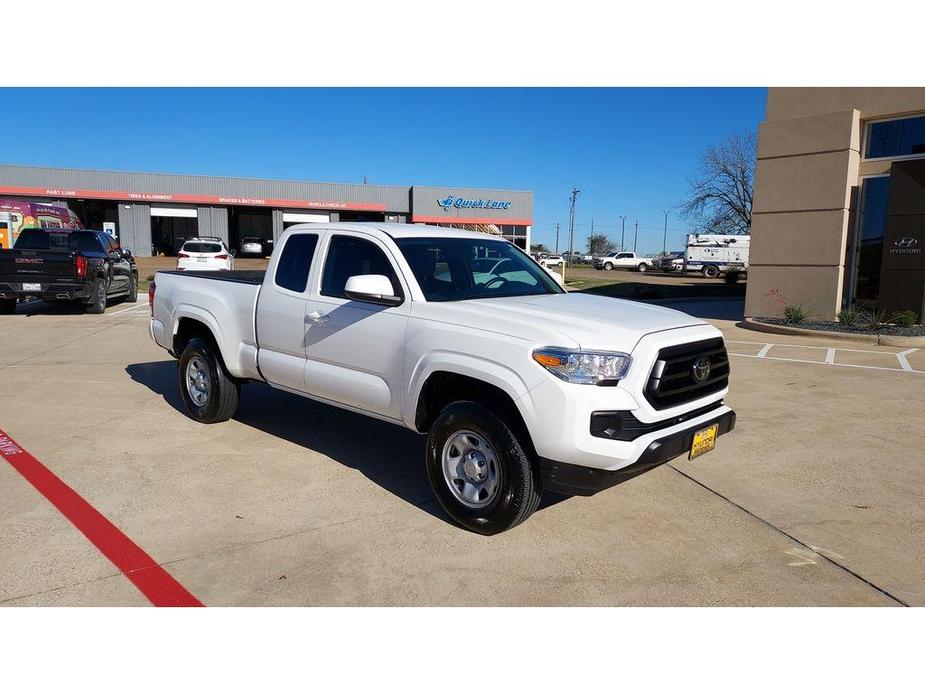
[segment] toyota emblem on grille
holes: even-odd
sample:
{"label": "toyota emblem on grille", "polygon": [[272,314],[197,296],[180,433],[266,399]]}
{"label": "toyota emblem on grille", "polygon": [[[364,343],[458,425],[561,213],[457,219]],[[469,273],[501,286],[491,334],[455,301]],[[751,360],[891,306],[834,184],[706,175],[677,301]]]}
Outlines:
{"label": "toyota emblem on grille", "polygon": [[706,381],[709,376],[711,369],[711,364],[709,358],[705,356],[700,356],[692,363],[692,372],[694,380],[699,383]]}

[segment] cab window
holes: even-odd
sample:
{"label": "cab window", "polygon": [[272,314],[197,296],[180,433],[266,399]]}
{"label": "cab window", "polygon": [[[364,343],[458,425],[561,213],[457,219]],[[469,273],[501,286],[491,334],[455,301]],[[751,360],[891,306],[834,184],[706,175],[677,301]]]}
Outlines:
{"label": "cab window", "polygon": [[377,245],[364,239],[352,236],[334,235],[329,245],[322,278],[321,295],[347,299],[345,288],[348,279],[353,276],[374,274],[386,276],[391,282],[394,296],[403,296],[402,290],[391,262]]}

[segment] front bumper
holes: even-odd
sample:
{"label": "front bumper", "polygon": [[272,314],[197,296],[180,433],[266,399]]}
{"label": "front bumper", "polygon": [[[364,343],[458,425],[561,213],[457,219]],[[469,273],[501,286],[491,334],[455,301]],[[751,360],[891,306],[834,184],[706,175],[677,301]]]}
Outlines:
{"label": "front bumper", "polygon": [[567,495],[589,496],[643,473],[667,462],[683,454],[691,449],[693,437],[696,432],[712,424],[718,424],[718,436],[726,434],[735,427],[736,415],[733,410],[727,409],[713,419],[693,425],[650,442],[636,461],[628,466],[614,470],[587,467],[540,458],[540,467],[541,483],[544,490]]}

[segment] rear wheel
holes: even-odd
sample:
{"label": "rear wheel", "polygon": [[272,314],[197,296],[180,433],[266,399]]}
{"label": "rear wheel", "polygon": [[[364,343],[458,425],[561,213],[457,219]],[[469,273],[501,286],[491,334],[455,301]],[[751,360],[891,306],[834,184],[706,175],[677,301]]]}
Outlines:
{"label": "rear wheel", "polygon": [[130,303],[136,303],[138,296],[138,276],[133,272],[130,276],[130,281],[128,294],[125,300]]}
{"label": "rear wheel", "polygon": [[227,372],[214,347],[206,340],[199,338],[192,338],[185,347],[179,361],[179,387],[188,415],[195,420],[207,424],[225,421],[231,418],[237,409],[240,393],[240,386]]}
{"label": "rear wheel", "polygon": [[647,272],[649,266],[645,263],[641,263],[637,266],[637,270],[642,273]]}
{"label": "rear wheel", "polygon": [[106,306],[106,288],[103,280],[98,280],[95,284],[91,294],[91,298],[89,303],[85,307],[86,312],[92,314],[101,314],[105,312]]}
{"label": "rear wheel", "polygon": [[714,279],[719,276],[719,271],[717,267],[712,265],[706,265],[702,270],[704,277],[710,279]]}
{"label": "rear wheel", "polygon": [[0,315],[6,315],[13,314],[15,311],[17,303],[17,299],[2,299],[0,302]]}
{"label": "rear wheel", "polygon": [[475,402],[460,401],[449,404],[441,413],[429,431],[425,457],[428,476],[434,493],[444,510],[462,527],[486,536],[506,531],[527,519],[538,507],[541,493],[536,467],[518,438],[508,426],[485,407]]}

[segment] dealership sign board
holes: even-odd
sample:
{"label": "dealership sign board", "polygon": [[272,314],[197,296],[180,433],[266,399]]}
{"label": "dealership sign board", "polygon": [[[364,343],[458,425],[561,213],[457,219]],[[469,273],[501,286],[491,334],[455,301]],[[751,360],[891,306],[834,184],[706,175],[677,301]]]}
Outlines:
{"label": "dealership sign board", "polygon": [[301,200],[184,194],[144,192],[134,191],[107,191],[58,188],[44,188],[0,185],[0,193],[18,195],[65,198],[97,199],[144,202],[169,202],[214,205],[240,205],[311,209],[374,211],[386,211],[386,205],[382,203],[352,202],[325,200]]}
{"label": "dealership sign board", "polygon": [[446,211],[453,209],[473,209],[506,210],[512,206],[512,201],[506,201],[487,199],[469,199],[455,196],[455,194],[451,194],[443,198],[437,200],[438,204]]}

